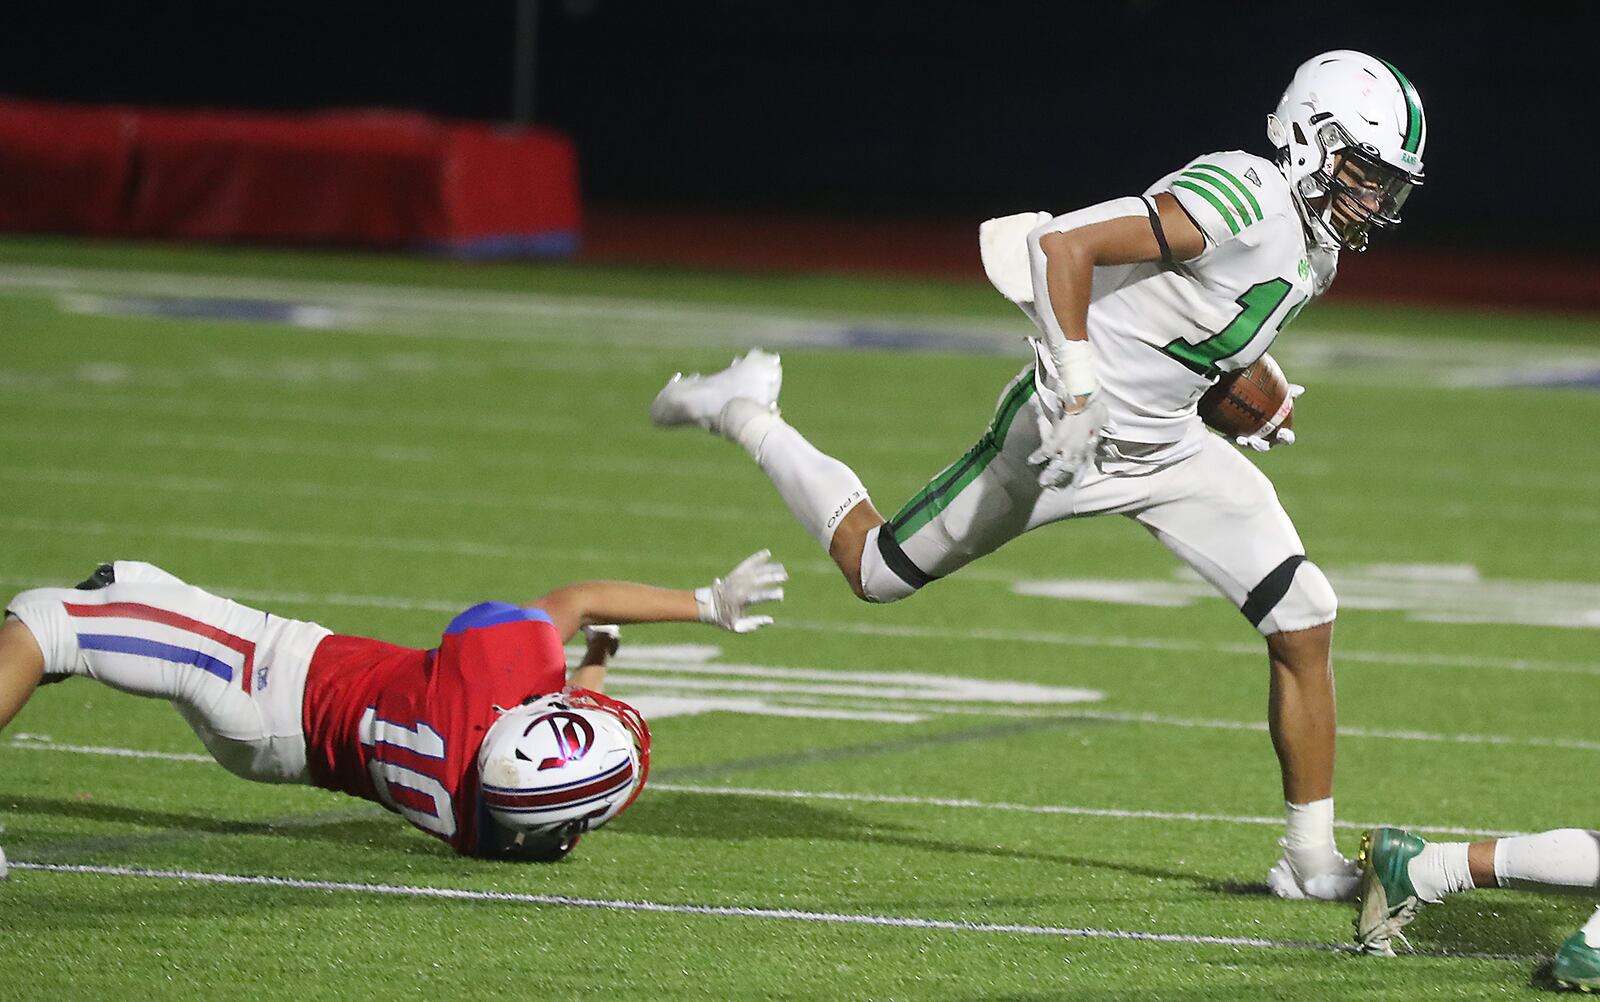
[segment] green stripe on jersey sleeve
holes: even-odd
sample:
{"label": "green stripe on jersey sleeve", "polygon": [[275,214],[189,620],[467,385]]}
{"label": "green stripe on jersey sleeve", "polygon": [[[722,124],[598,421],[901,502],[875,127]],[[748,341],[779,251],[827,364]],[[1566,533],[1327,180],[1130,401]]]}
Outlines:
{"label": "green stripe on jersey sleeve", "polygon": [[1215,194],[1205,187],[1181,178],[1173,182],[1173,187],[1186,189],[1199,195],[1207,201],[1221,216],[1228,226],[1232,234],[1236,234],[1241,230],[1232,213]]}
{"label": "green stripe on jersey sleeve", "polygon": [[[1240,193],[1249,204],[1255,216],[1255,221],[1260,221],[1265,217],[1258,201],[1240,179],[1230,172],[1215,165],[1202,163],[1194,165],[1194,170],[1208,171],[1218,175]],[[1247,226],[1249,221],[1246,216]]]}
{"label": "green stripe on jersey sleeve", "polygon": [[1233,207],[1242,228],[1250,225],[1253,221],[1249,212],[1236,193],[1225,183],[1212,175],[1192,169],[1183,172],[1182,176],[1192,180],[1202,182],[1224,196]]}

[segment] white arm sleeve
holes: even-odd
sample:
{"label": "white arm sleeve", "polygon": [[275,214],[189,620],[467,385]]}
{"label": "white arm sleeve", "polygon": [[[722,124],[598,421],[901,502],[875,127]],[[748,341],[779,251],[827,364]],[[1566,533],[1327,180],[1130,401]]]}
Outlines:
{"label": "white arm sleeve", "polygon": [[1048,259],[1041,247],[1041,239],[1048,234],[1068,231],[1096,223],[1132,216],[1148,218],[1149,210],[1144,200],[1133,195],[1096,204],[1054,218],[1031,230],[1027,237],[1027,249],[1032,275],[1033,300],[1036,317],[1064,388],[1069,395],[1080,396],[1091,393],[1099,386],[1092,355],[1087,341],[1069,341],[1057,318],[1048,293]]}

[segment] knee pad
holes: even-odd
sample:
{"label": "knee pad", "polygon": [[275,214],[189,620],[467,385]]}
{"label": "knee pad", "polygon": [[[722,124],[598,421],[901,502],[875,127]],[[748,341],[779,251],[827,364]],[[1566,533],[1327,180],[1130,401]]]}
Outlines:
{"label": "knee pad", "polygon": [[1301,554],[1286,560],[1265,577],[1249,594],[1241,610],[1264,636],[1279,632],[1289,632],[1307,629],[1334,621],[1337,613],[1337,599],[1331,584],[1320,569]]}
{"label": "knee pad", "polygon": [[861,564],[861,594],[868,602],[885,603],[898,601],[913,594],[925,584],[934,579],[911,562],[894,538],[886,523],[869,531],[864,542]]}

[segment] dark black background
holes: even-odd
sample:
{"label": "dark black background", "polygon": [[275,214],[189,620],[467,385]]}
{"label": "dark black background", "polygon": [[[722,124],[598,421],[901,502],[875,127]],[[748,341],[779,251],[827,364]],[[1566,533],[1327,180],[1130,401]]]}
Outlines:
{"label": "dark black background", "polygon": [[[1201,152],[1237,148],[1267,153],[1262,124],[1298,63],[1327,48],[1357,47],[1394,62],[1416,83],[1428,113],[1427,186],[1414,197],[1395,242],[1415,246],[1596,256],[1588,247],[1596,15],[1429,12],[1372,3],[1347,7],[1202,3],[986,3],[943,0],[912,4],[606,0],[540,0],[534,121],[569,132],[579,148],[585,195],[593,204],[958,220],[1026,207],[1058,210],[1137,190]],[[63,100],[293,111],[356,106],[409,108],[453,118],[508,120],[512,115],[514,0],[456,4],[292,1],[265,7],[163,3],[46,7],[18,2],[0,35],[0,95]]]}

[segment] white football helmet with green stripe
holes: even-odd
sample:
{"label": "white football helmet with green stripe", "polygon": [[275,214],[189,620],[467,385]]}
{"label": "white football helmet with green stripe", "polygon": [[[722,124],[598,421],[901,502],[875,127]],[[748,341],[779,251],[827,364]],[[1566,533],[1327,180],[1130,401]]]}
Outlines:
{"label": "white football helmet with green stripe", "polygon": [[1278,151],[1278,163],[1290,183],[1299,211],[1320,243],[1331,249],[1365,250],[1371,228],[1386,228],[1399,222],[1400,211],[1412,189],[1422,183],[1426,127],[1421,101],[1413,84],[1398,69],[1383,60],[1352,50],[1335,50],[1318,55],[1300,66],[1266,125],[1268,137]]}

